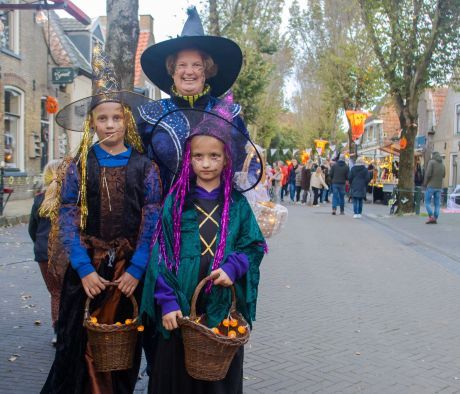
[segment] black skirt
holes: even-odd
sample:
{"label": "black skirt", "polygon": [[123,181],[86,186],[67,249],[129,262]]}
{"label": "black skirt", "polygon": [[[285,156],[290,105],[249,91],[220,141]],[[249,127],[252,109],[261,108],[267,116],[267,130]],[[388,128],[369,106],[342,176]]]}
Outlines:
{"label": "black skirt", "polygon": [[153,394],[243,394],[243,370],[244,348],[243,346],[238,350],[233,359],[226,377],[220,381],[212,382],[197,380],[189,376],[185,368],[184,349],[182,340],[179,329],[171,333],[171,339],[165,339],[161,334],[157,334],[155,338],[155,351],[152,374],[149,381],[148,393]]}
{"label": "black skirt", "polygon": [[[84,306],[87,298],[81,283],[81,279],[70,265],[66,272],[61,297],[59,316],[57,327],[57,341],[55,358],[46,382],[41,391],[42,394],[79,394],[88,392],[89,375],[85,360],[85,355],[87,344],[87,337],[86,330],[83,326],[84,312]],[[112,385],[114,394],[130,394],[134,391],[140,366],[142,348],[140,338],[138,339],[132,368],[128,370],[111,372]],[[132,316],[132,304],[126,297],[121,297],[116,316],[117,321],[124,321],[125,317]],[[103,293],[90,304],[95,308],[104,302],[104,295]],[[139,301],[143,285],[139,284],[135,292],[135,298]],[[107,278],[112,276],[102,266],[98,273]]]}

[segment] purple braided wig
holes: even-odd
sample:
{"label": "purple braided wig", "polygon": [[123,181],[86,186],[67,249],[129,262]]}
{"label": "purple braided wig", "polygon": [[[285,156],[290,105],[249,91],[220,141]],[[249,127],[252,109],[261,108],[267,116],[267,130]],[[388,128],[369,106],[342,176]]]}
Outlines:
{"label": "purple braided wig", "polygon": [[[225,151],[227,158],[227,163],[221,175],[221,177],[224,187],[224,204],[221,217],[220,232],[220,239],[216,250],[212,267],[212,271],[220,267],[221,264],[224,257],[228,232],[229,216],[231,197],[233,173],[232,167],[233,168],[230,151],[227,145],[225,145]],[[211,292],[212,282],[210,280],[206,287],[206,293]]]}
{"label": "purple braided wig", "polygon": [[[182,167],[179,177],[171,189],[168,195],[175,193],[175,198],[172,209],[173,227],[173,263],[169,259],[161,226],[158,227],[158,234],[156,238],[159,243],[160,253],[164,260],[168,270],[178,272],[180,261],[181,239],[181,220],[185,199],[187,194],[190,190],[190,179],[193,175],[191,168],[191,163],[190,140],[187,144]],[[212,266],[212,270],[218,269],[225,255],[226,241],[228,233],[229,216],[231,197],[233,173],[231,157],[230,151],[227,145],[225,145],[226,163],[221,175],[221,180],[223,184],[224,196],[224,203],[221,218],[220,231],[220,240],[216,250]],[[209,293],[213,284],[211,280],[206,287],[206,292]]]}
{"label": "purple braided wig", "polygon": [[174,246],[173,254],[175,265],[175,269],[177,274],[180,265],[181,231],[181,220],[184,202],[185,202],[185,198],[190,189],[191,163],[190,142],[187,143],[180,175],[175,184],[171,189],[170,194],[176,192],[175,200],[173,203],[173,248]]}

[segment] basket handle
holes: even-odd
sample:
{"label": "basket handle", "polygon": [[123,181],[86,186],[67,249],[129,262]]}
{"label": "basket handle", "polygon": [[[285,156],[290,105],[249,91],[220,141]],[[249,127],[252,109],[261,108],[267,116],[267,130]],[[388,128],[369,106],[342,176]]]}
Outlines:
{"label": "basket handle", "polygon": [[[194,320],[197,318],[196,311],[196,303],[200,292],[207,282],[212,279],[211,274],[200,281],[197,286],[192,297],[191,304],[190,319]],[[232,312],[236,311],[236,295],[234,286],[232,284],[231,288],[232,298],[232,302],[230,310],[230,312]]]}
{"label": "basket handle", "polygon": [[[132,294],[130,297],[130,301],[132,302],[133,308],[133,320],[136,320],[138,317],[138,305],[136,300],[134,296]],[[89,312],[89,307],[91,300],[88,296],[85,305],[84,316],[84,320],[88,320],[90,315]],[[118,283],[114,282],[109,282],[104,284],[107,286],[118,286]]]}

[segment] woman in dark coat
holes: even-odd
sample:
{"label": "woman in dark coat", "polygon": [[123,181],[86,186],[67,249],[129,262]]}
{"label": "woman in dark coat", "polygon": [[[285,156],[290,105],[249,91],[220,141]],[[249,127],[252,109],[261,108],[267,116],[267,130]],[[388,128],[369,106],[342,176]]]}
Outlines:
{"label": "woman in dark coat", "polygon": [[370,180],[369,173],[367,169],[364,164],[363,158],[359,158],[356,163],[352,168],[349,175],[349,180],[351,188],[351,194],[353,201],[353,206],[354,214],[353,218],[361,218],[362,216],[363,199],[366,197],[367,187]]}
{"label": "woman in dark coat", "polygon": [[301,182],[302,198],[301,203],[304,204],[306,203],[308,195],[310,190],[311,170],[311,162],[309,162],[303,166],[301,172]]}

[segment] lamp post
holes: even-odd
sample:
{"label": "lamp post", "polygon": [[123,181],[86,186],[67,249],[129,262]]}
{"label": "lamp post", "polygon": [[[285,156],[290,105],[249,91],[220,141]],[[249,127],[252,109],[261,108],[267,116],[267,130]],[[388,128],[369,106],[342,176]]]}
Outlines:
{"label": "lamp post", "polygon": [[0,216],[3,216],[3,211],[4,205],[3,201],[4,193],[4,174],[5,162],[3,161],[1,161],[0,166]]}

